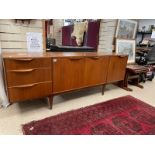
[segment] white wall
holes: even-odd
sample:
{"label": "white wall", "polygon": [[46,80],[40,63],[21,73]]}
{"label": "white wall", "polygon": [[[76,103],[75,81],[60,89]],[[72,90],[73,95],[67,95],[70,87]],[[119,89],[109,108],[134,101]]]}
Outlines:
{"label": "white wall", "polygon": [[[117,25],[117,19],[103,19],[102,18],[100,27],[99,42],[98,51],[108,52],[112,52],[115,48],[114,41],[115,33]],[[146,29],[148,29],[149,25],[155,25],[155,19],[139,19],[141,20],[136,20],[139,24],[139,28],[142,28],[142,26],[146,26]],[[141,40],[141,36],[139,34],[136,39],[137,43]],[[146,38],[151,36],[149,35],[145,35]]]}
{"label": "white wall", "polygon": [[56,40],[56,45],[62,45],[62,32],[61,29],[62,31],[62,27],[64,24],[64,20],[62,19],[53,19],[53,36]]}
{"label": "white wall", "polygon": [[1,19],[0,22],[0,38],[2,51],[19,51],[24,52],[22,51],[27,51],[26,36],[26,32],[39,32],[43,33],[43,25],[42,20],[31,20],[29,25],[26,21],[23,25],[23,23],[19,21],[16,23],[14,19]]}
{"label": "white wall", "polygon": [[3,80],[2,69],[2,65],[1,52],[1,41],[0,44],[0,108],[3,104],[4,107],[7,107],[9,104],[7,97],[5,93]]}

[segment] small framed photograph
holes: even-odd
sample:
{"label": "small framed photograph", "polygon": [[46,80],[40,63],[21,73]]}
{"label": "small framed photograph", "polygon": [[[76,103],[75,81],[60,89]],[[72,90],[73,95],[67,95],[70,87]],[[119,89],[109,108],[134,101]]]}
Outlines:
{"label": "small framed photograph", "polygon": [[117,38],[124,39],[135,39],[136,34],[137,30],[137,21],[124,19],[119,19],[121,20],[118,20],[117,26],[116,33],[115,37]]}
{"label": "small framed photograph", "polygon": [[131,40],[121,39],[117,39],[116,42],[116,53],[119,54],[127,54],[128,56],[128,63],[135,63],[135,47],[136,45],[135,40]]}

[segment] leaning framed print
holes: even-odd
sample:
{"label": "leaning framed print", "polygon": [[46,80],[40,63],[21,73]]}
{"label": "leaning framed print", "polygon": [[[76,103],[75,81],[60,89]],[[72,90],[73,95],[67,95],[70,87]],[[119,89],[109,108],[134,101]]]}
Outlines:
{"label": "leaning framed print", "polygon": [[137,30],[137,21],[124,19],[119,19],[121,20],[118,20],[116,31],[116,35],[115,36],[116,38],[125,39],[135,39],[135,37]]}
{"label": "leaning framed print", "polygon": [[120,39],[117,39],[116,42],[116,53],[119,54],[127,54],[128,56],[128,63],[135,63],[135,40]]}

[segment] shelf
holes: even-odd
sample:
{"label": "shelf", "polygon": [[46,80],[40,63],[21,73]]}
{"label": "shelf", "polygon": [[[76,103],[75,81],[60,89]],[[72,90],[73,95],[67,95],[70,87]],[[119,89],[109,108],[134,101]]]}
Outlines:
{"label": "shelf", "polygon": [[152,34],[152,32],[137,32],[137,34]]}
{"label": "shelf", "polygon": [[141,34],[141,41],[140,39],[139,44],[142,43],[143,40],[145,35],[148,34],[150,34],[151,36],[152,32],[150,31],[146,31],[148,32],[137,32],[137,34]]}
{"label": "shelf", "polygon": [[153,47],[136,47],[136,52],[149,52],[152,48]]}

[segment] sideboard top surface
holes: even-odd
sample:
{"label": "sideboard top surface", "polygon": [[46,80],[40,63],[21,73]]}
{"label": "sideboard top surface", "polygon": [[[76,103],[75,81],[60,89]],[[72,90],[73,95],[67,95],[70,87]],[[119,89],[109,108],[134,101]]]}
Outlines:
{"label": "sideboard top surface", "polygon": [[89,57],[93,56],[91,57],[96,56],[96,57],[99,56],[116,56],[121,54],[119,54],[108,52],[2,52],[2,57],[5,58],[31,58],[31,57],[36,58],[34,57],[39,58],[37,57],[41,58],[48,57],[54,58],[69,57]]}

